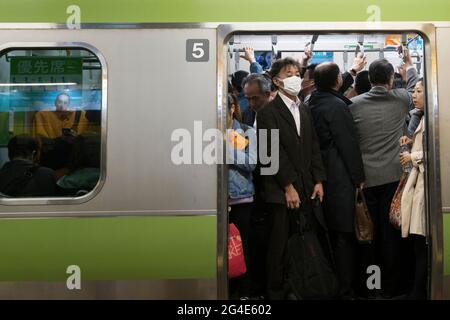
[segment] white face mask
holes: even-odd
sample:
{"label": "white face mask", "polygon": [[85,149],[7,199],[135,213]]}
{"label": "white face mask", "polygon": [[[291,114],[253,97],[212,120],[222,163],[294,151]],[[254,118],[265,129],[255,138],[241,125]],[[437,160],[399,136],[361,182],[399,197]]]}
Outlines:
{"label": "white face mask", "polygon": [[301,89],[302,80],[300,77],[296,76],[292,76],[282,80],[284,87],[284,91],[290,95],[295,96],[297,96],[299,93]]}

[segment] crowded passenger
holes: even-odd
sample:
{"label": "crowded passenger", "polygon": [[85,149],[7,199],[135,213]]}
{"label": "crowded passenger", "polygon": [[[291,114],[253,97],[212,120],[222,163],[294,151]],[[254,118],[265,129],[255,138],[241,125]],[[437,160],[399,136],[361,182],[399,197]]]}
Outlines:
{"label": "crowded passenger", "polygon": [[10,161],[4,164],[0,171],[0,192],[3,196],[10,197],[50,197],[56,195],[56,176],[54,171],[48,168],[39,165],[40,149],[40,144],[38,139],[27,135],[19,135],[12,138],[8,143],[8,156]]}
{"label": "crowded passenger", "polygon": [[[250,108],[255,114],[270,101],[271,97],[271,82],[265,75],[259,74],[251,74],[243,80],[242,85],[244,89],[244,93],[247,100]],[[256,115],[252,125],[256,130]]]}
{"label": "crowded passenger", "polygon": [[[256,115],[255,113],[256,111],[249,106],[249,102],[245,96],[245,93],[242,91],[244,87],[244,83],[243,82],[248,74],[247,72],[243,71],[238,71],[238,74],[235,74],[231,81],[235,80],[235,83],[233,85],[236,89],[236,93],[238,97],[239,102],[242,116],[242,121],[244,124],[252,126],[255,120]],[[262,74],[263,70],[262,66],[257,62],[255,56],[253,47],[243,47],[244,55],[239,56],[250,63],[250,74]]]}
{"label": "crowded passenger", "polygon": [[[265,129],[269,131],[268,136],[274,131],[279,133],[279,170],[275,175],[261,175],[261,190],[269,216],[270,233],[267,254],[267,295],[269,299],[284,299],[286,295],[284,281],[286,264],[284,255],[289,235],[289,221],[288,210],[297,210],[302,204],[302,210],[311,211],[311,199],[318,197],[321,201],[323,197],[323,188],[322,183],[325,177],[318,141],[309,111],[303,105],[298,97],[301,87],[300,70],[301,66],[298,62],[290,58],[285,58],[274,62],[270,71],[274,84],[278,89],[278,95],[257,113],[257,124],[258,130]],[[267,147],[270,155],[270,140]]]}
{"label": "crowded passenger", "polygon": [[355,84],[354,88],[356,92],[356,95],[360,95],[370,91],[372,86],[371,85],[369,78],[369,71],[365,70],[358,73],[355,79]]}
{"label": "crowded passenger", "polygon": [[[249,75],[249,72],[243,70],[239,70],[232,74],[231,79],[232,89],[233,87],[232,94],[237,97],[240,108],[241,115],[242,114],[249,114],[249,107],[248,102],[243,91],[242,83],[245,78]],[[254,123],[249,118],[248,123],[244,123],[251,126]]]}
{"label": "crowded passenger", "polygon": [[317,90],[313,92],[309,101],[309,105],[320,144],[321,153],[325,168],[327,178],[324,182],[324,202],[323,207],[333,249],[337,272],[341,287],[339,296],[343,299],[349,299],[356,298],[352,288],[355,248],[354,220],[355,202],[355,188],[362,188],[365,179],[364,170],[359,143],[352,116],[348,108],[352,102],[338,91],[342,86],[342,76],[337,63],[321,63],[316,67],[314,73],[314,80]]}
{"label": "crowded passenger", "polygon": [[246,299],[250,296],[251,274],[249,243],[250,224],[255,192],[252,174],[256,166],[257,160],[257,152],[256,145],[253,143],[248,135],[252,132],[256,140],[256,135],[255,130],[241,122],[238,100],[235,96],[228,94],[227,119],[227,132],[228,136],[227,145],[227,163],[230,163],[228,174],[228,193],[229,215],[229,222],[234,224],[240,232],[243,246],[244,255],[247,267],[247,272],[243,275],[230,281],[230,294],[231,298],[237,298]]}
{"label": "crowded passenger", "polygon": [[402,276],[401,263],[401,237],[397,230],[389,223],[389,208],[398,185],[402,171],[398,157],[400,150],[399,140],[406,130],[406,124],[405,119],[412,106],[412,100],[411,93],[417,81],[417,73],[406,48],[404,48],[404,60],[407,67],[407,89],[392,89],[394,78],[394,67],[385,59],[379,59],[370,64],[369,71],[369,77],[372,87],[370,91],[352,99],[352,103],[349,107],[354,119],[361,149],[366,177],[364,191],[367,205],[374,224],[374,240],[366,252],[362,269],[366,270],[368,265],[379,265],[382,273],[381,285],[384,298],[392,297],[403,293],[405,289],[400,280]]}
{"label": "crowded passenger", "polygon": [[250,47],[247,46],[243,48],[244,52],[244,55],[241,55],[240,58],[242,58],[246,60],[250,63],[250,73],[253,74],[259,74],[263,73],[263,69],[262,67],[256,60],[254,52],[254,48]]}
{"label": "crowded passenger", "polygon": [[[254,297],[265,295],[265,280],[266,276],[265,267],[265,252],[267,249],[267,239],[268,235],[267,226],[267,213],[265,209],[265,203],[261,197],[260,186],[261,182],[260,171],[258,165],[253,172],[253,178],[255,190],[254,205],[251,220],[250,245],[252,253],[250,257],[252,270],[251,269],[252,281],[252,290],[251,295]],[[249,103],[250,109],[254,111],[255,115],[266,105],[272,100],[273,92],[276,91],[273,87],[271,79],[265,74],[251,74],[243,80],[244,93]],[[257,128],[256,117],[252,128]]]}
{"label": "crowded passenger", "polygon": [[[428,254],[426,238],[428,234],[427,220],[425,209],[425,186],[424,181],[425,163],[423,147],[423,138],[425,130],[425,117],[421,117],[411,139],[405,136],[400,139],[400,144],[412,144],[411,151],[400,154],[400,163],[404,166],[412,163],[412,168],[403,191],[401,201],[401,233],[404,238],[408,237],[412,239],[414,252],[414,273],[413,288],[409,291],[407,299],[426,299],[427,295],[427,282]],[[413,100],[415,108],[423,113],[424,105],[424,90],[423,81],[422,79],[417,82],[413,95]]]}
{"label": "crowded passenger", "polygon": [[[311,58],[311,55],[306,53],[307,52],[305,49],[305,55],[307,58],[304,62],[302,77],[303,79],[302,84],[302,88],[300,96],[304,104],[308,105],[311,94],[316,88],[314,81],[314,72],[317,64],[306,65],[308,60]],[[342,74],[342,82],[341,86],[338,91],[344,93],[351,87],[354,82],[354,77],[356,77],[359,72],[363,70],[367,63],[367,57],[360,53],[354,60],[352,65],[350,69]]]}
{"label": "crowded passenger", "polygon": [[[403,63],[397,75],[387,59],[374,60],[366,71],[367,58],[362,52],[356,56],[349,71],[342,73],[337,63],[308,64],[313,55],[307,46],[300,62],[290,57],[274,61],[268,74],[251,74],[242,79],[241,85],[250,110],[257,116],[251,124],[258,132],[261,140],[261,130],[267,130],[267,155],[272,153],[271,133],[278,133],[279,170],[274,174],[261,176],[261,170],[271,165],[260,161],[253,172],[253,209],[250,227],[244,226],[244,234],[257,234],[250,241],[252,252],[250,269],[253,277],[250,290],[243,291],[245,295],[264,295],[269,299],[289,299],[293,297],[288,277],[287,243],[295,228],[293,218],[295,212],[312,213],[313,221],[320,224],[313,199],[320,199],[325,217],[326,228],[319,230],[312,226],[339,281],[340,288],[337,298],[344,299],[379,297],[392,298],[409,291],[408,299],[426,299],[427,263],[426,226],[423,183],[424,168],[422,138],[424,131],[423,108],[423,81],[419,81],[407,48],[403,48]],[[358,243],[355,234],[355,194],[358,189],[363,191],[367,207],[374,226],[374,239],[367,243]],[[408,179],[401,201],[401,233],[389,222],[389,210],[402,173],[402,166],[412,162],[414,168]],[[381,273],[381,290],[370,290],[367,285],[367,268],[372,265],[379,265]],[[400,142],[412,145],[410,152],[400,154]],[[254,63],[253,50],[245,50],[244,60]],[[329,251],[319,234],[329,234],[331,247]],[[410,266],[411,272],[401,272],[404,265]],[[265,292],[260,288],[263,277],[266,281]],[[264,228],[256,225],[257,221],[265,221]],[[267,268],[261,267],[264,254]],[[410,245],[414,245],[414,263]],[[403,241],[402,237],[409,237],[411,242]]]}
{"label": "crowded passenger", "polygon": [[55,111],[39,111],[35,114],[33,123],[32,132],[33,136],[39,136],[52,139],[68,134],[81,134],[86,129],[87,121],[84,111],[75,111],[71,110],[70,103],[71,100],[69,95],[65,93],[60,93],[55,100]]}

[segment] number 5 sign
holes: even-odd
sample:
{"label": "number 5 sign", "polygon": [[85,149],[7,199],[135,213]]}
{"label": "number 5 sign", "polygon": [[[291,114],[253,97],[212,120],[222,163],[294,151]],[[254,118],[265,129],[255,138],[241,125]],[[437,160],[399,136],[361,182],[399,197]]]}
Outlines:
{"label": "number 5 sign", "polygon": [[186,61],[191,62],[205,62],[209,61],[209,40],[207,39],[187,39],[186,42]]}

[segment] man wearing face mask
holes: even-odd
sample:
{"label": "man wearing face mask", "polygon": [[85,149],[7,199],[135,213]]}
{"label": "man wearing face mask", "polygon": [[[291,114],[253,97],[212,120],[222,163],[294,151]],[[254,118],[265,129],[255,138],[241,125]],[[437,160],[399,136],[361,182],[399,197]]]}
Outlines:
{"label": "man wearing face mask", "polygon": [[322,182],[325,178],[324,170],[317,138],[309,111],[302,105],[298,95],[301,89],[300,66],[298,62],[290,58],[286,58],[274,62],[270,72],[274,84],[278,89],[278,95],[269,103],[259,111],[257,115],[258,131],[264,129],[268,131],[268,154],[271,154],[271,131],[279,131],[279,170],[274,175],[261,175],[261,192],[269,213],[270,235],[267,256],[267,292],[269,299],[284,299],[284,254],[289,234],[289,221],[288,210],[301,208],[308,211],[311,206],[311,199],[318,198],[323,199],[323,191]]}

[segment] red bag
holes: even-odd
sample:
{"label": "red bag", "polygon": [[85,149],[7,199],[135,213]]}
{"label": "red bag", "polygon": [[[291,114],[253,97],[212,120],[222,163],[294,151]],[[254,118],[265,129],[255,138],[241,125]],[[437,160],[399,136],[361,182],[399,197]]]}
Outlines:
{"label": "red bag", "polygon": [[232,223],[229,224],[228,243],[228,278],[234,278],[240,276],[246,273],[246,267],[241,236],[239,231],[236,226]]}

